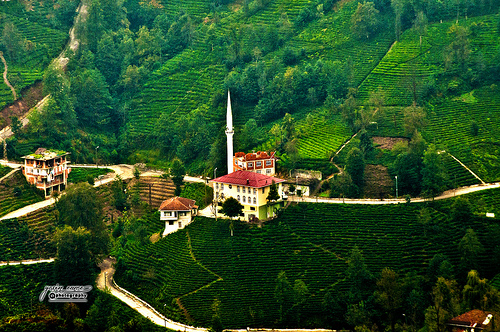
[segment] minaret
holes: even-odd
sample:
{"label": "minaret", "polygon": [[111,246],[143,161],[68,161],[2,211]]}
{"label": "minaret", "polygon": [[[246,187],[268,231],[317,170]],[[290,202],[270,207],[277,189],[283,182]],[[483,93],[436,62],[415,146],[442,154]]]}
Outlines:
{"label": "minaret", "polygon": [[232,173],[233,171],[233,137],[234,133],[233,129],[231,103],[229,90],[228,90],[227,113],[226,117],[227,127],[225,132],[227,137],[227,162],[228,174]]}

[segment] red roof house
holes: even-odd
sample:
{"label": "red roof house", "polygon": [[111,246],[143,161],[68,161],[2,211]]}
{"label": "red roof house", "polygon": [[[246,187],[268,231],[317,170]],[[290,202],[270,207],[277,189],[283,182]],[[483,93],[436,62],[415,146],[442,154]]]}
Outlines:
{"label": "red roof house", "polygon": [[181,197],[173,197],[162,202],[159,209],[160,213],[160,220],[165,221],[165,229],[162,236],[164,236],[183,228],[191,222],[193,217],[197,215],[198,208],[195,204],[197,201]]}

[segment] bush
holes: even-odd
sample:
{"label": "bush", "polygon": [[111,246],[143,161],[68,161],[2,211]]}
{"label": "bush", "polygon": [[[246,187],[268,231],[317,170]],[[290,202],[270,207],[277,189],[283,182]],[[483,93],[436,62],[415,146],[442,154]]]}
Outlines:
{"label": "bush", "polygon": [[471,124],[471,135],[473,136],[477,136],[479,132],[479,127],[476,121],[472,121]]}

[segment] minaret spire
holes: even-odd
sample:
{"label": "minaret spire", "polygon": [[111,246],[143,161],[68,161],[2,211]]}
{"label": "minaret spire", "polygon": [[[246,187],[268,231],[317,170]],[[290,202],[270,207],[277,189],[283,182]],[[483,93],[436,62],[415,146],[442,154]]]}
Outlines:
{"label": "minaret spire", "polygon": [[227,125],[225,133],[226,133],[227,139],[227,162],[228,174],[232,173],[233,171],[233,136],[234,132],[233,130],[232,111],[231,106],[230,93],[228,89],[227,113],[226,118]]}

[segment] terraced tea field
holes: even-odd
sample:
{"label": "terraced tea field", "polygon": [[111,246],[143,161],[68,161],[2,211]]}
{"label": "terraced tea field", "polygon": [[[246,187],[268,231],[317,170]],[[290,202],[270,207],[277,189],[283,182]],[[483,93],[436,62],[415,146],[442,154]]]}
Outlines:
{"label": "terraced tea field", "polygon": [[356,9],[357,4],[354,0],[341,5],[337,12],[333,11],[322,18],[312,23],[305,29],[292,39],[289,45],[300,51],[302,47],[306,52],[309,59],[321,59],[333,61],[338,61],[346,63],[351,62],[353,67],[351,69],[353,73],[353,86],[358,86],[386,54],[394,40],[393,35],[389,33],[383,33],[370,40],[359,40],[354,37],[351,32],[351,17]]}
{"label": "terraced tea field", "polygon": [[86,168],[72,167],[71,171],[68,178],[68,182],[70,183],[74,183],[74,184],[82,182],[86,182],[89,178],[90,177],[95,180],[96,179],[100,176],[103,175],[113,172],[111,169],[103,168]]}
{"label": "terraced tea field", "polygon": [[[427,31],[422,37],[422,44],[420,44],[420,34],[413,29],[406,30],[401,37],[400,41],[394,44],[380,62],[360,85],[359,90],[359,97],[363,100],[367,100],[370,91],[375,91],[381,86],[386,95],[387,105],[396,106],[409,106],[413,100],[412,85],[416,85],[419,96],[427,80],[430,76],[444,71],[443,53],[446,47],[452,40],[452,35],[447,32],[455,21],[448,21],[441,23],[436,23],[428,26]],[[460,21],[460,24],[472,28],[473,34],[470,38],[470,49],[476,53],[481,52],[484,57],[485,64],[490,65],[500,41],[497,31],[494,15],[470,18],[466,21]]]}
{"label": "terraced tea field", "polygon": [[[497,139],[500,135],[500,89],[495,86],[488,86],[472,91],[469,96],[473,99],[457,98],[437,101],[430,105],[428,113],[428,124],[425,129],[423,135],[428,142],[435,142],[442,145],[445,149],[454,155],[480,176],[486,182],[496,181],[500,180],[500,150]],[[477,137],[472,135],[471,126],[473,122],[477,123],[479,129]]]}
{"label": "terraced tea field", "polygon": [[41,264],[27,265],[1,266],[0,271],[0,317],[13,316],[19,314],[26,313],[36,309],[38,298],[45,285],[55,285],[56,280],[54,280],[53,263],[39,263]]}
{"label": "terraced tea field", "polygon": [[[11,84],[15,84],[18,95],[22,88],[32,85],[36,81],[42,79],[44,68],[49,64],[52,59],[56,57],[63,48],[68,37],[67,33],[52,29],[22,18],[0,12],[0,26],[2,26],[7,22],[12,22],[26,41],[30,43],[31,47],[17,64],[8,63],[8,78]],[[5,84],[3,80],[0,80],[0,108],[13,101],[13,96],[9,87]],[[0,70],[3,74],[4,68],[3,63],[0,63]]]}
{"label": "terraced tea field", "polygon": [[45,258],[50,258],[55,256],[55,249],[51,242],[52,234],[55,228],[54,224],[55,218],[53,214],[46,210],[41,210],[17,219],[9,219],[0,221],[0,260],[3,261]]}
{"label": "terraced tea field", "polygon": [[0,183],[0,216],[3,216],[11,212],[23,207],[43,200],[35,190],[37,190],[28,185],[25,178],[19,170],[11,176]]}
{"label": "terraced tea field", "polygon": [[[420,223],[417,216],[424,204],[374,206],[368,205],[355,206],[336,204],[302,204],[291,206],[279,218],[265,223],[262,228],[235,223],[234,237],[230,235],[228,221],[199,218],[183,230],[174,233],[154,244],[129,248],[117,273],[117,283],[130,291],[136,293],[173,318],[189,322],[189,318],[181,314],[187,312],[197,325],[209,326],[213,315],[211,307],[215,299],[220,300],[221,316],[225,327],[257,326],[270,325],[278,319],[278,306],[274,298],[277,274],[281,271],[285,271],[290,282],[301,278],[306,284],[310,292],[303,315],[320,317],[322,313],[321,301],[328,289],[346,290],[349,286],[345,279],[346,259],[351,249],[357,246],[361,249],[371,272],[376,275],[386,266],[403,273],[412,272],[425,275],[428,262],[437,253],[446,254],[455,266],[461,261],[457,247],[467,228],[473,228],[482,241],[486,241],[487,228],[498,222],[478,215],[462,225],[448,219],[451,201],[430,203],[432,223],[426,226]],[[491,190],[470,195],[468,199],[475,200],[483,198],[488,210],[495,211],[499,209],[500,190]],[[482,274],[491,279],[497,267],[491,266],[489,259],[492,253],[487,249],[480,258]],[[178,276],[179,269],[188,269],[189,278]]]}

